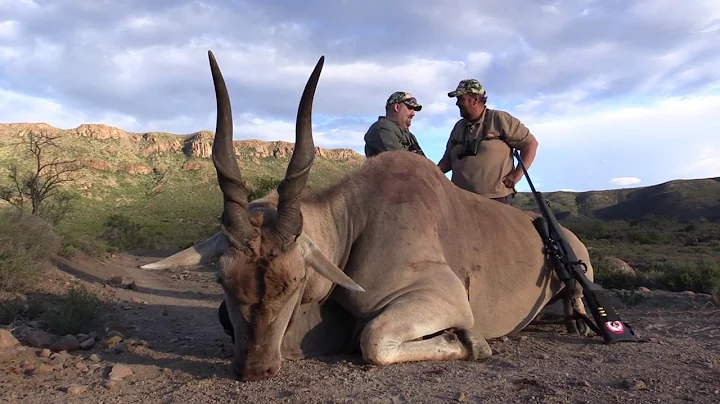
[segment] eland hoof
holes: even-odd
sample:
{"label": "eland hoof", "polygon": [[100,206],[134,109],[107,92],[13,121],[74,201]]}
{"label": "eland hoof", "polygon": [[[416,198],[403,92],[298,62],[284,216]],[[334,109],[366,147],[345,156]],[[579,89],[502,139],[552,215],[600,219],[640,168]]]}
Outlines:
{"label": "eland hoof", "polygon": [[492,350],[484,337],[477,332],[465,329],[456,329],[456,335],[469,351],[469,355],[467,360],[480,360],[488,358],[492,356]]}

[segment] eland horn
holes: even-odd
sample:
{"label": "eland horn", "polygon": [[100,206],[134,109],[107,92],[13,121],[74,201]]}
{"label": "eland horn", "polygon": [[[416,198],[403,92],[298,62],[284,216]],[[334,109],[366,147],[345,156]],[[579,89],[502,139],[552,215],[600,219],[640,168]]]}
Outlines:
{"label": "eland horn", "polygon": [[208,51],[210,65],[216,97],[217,113],[216,129],[212,149],[212,159],[216,170],[218,183],[223,193],[224,207],[222,217],[222,222],[226,229],[236,236],[247,235],[251,233],[251,226],[247,215],[248,191],[244,184],[234,153],[233,140],[233,122],[231,104],[227,88],[221,72],[212,51]]}
{"label": "eland horn", "polygon": [[299,195],[307,183],[310,169],[314,161],[315,151],[312,130],[312,109],[314,96],[324,62],[324,56],[321,56],[307,82],[299,104],[296,121],[296,136],[294,149],[284,178],[278,186],[278,215],[276,232],[285,243],[290,242],[296,239],[302,233],[302,216],[300,210]]}
{"label": "eland horn", "polygon": [[198,243],[184,250],[156,262],[140,266],[141,269],[163,269],[181,266],[187,266],[203,264],[221,255],[226,249],[228,245],[228,240],[222,232],[218,232],[209,238]]}

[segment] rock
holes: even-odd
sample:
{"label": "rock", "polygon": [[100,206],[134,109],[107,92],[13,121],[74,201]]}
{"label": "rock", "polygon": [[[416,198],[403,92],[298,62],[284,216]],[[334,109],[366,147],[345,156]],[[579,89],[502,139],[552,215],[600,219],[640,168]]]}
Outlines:
{"label": "rock", "polygon": [[150,345],[149,342],[145,340],[133,338],[130,338],[123,341],[125,343],[129,346],[139,346],[148,347],[149,349]]}
{"label": "rock", "polygon": [[119,335],[112,335],[106,339],[105,344],[106,348],[111,349],[112,349],[117,345],[123,341],[123,337]]}
{"label": "rock", "polygon": [[105,331],[106,336],[118,335],[124,338],[127,333],[128,335],[128,331],[126,328],[119,324],[115,322],[108,322],[105,326],[104,332]]}
{"label": "rock", "polygon": [[626,262],[616,257],[609,257],[608,261],[610,271],[616,273],[630,275],[635,275],[635,270]]}
{"label": "rock", "polygon": [[127,347],[125,343],[124,342],[120,342],[114,346],[113,351],[115,354],[119,354],[123,353],[127,351]]}
{"label": "rock", "polygon": [[32,371],[32,374],[35,375],[45,374],[52,373],[53,371],[53,367],[47,364],[43,363],[42,363]]}
{"label": "rock", "polygon": [[2,329],[4,330],[0,330],[0,349],[7,349],[12,348],[19,345],[20,343],[10,331]]}
{"label": "rock", "polygon": [[40,351],[39,356],[45,358],[49,358],[52,354],[51,350],[46,348]]}
{"label": "rock", "polygon": [[51,345],[50,350],[54,352],[66,351],[69,352],[77,350],[80,348],[80,344],[77,339],[74,335],[67,335],[55,343]]}
{"label": "rock", "polygon": [[79,385],[72,385],[74,386],[70,386],[65,389],[67,394],[73,396],[81,394],[87,391],[88,387],[87,386]]}
{"label": "rock", "polygon": [[108,381],[118,381],[122,380],[127,377],[133,375],[133,371],[127,366],[122,364],[117,364],[112,367],[110,374],[109,372]]}
{"label": "rock", "polygon": [[21,368],[23,372],[27,374],[31,374],[34,371],[35,367],[30,361],[23,361],[21,364]]}
{"label": "rock", "polygon": [[68,358],[69,356],[66,351],[59,351],[61,352],[53,353],[51,354],[49,358],[52,360],[64,360]]}
{"label": "rock", "polygon": [[101,361],[101,360],[100,356],[96,354],[92,354],[89,358],[92,362],[96,362],[96,363]]}
{"label": "rock", "polygon": [[121,276],[117,276],[110,278],[107,282],[107,284],[116,287],[120,287],[128,289],[133,290],[137,288],[136,284],[134,280],[130,278]]}
{"label": "rock", "polygon": [[92,348],[95,345],[96,341],[94,338],[90,338],[80,342],[80,349],[84,350],[88,350]]}
{"label": "rock", "polygon": [[649,288],[645,287],[639,287],[638,290],[638,292],[644,294],[651,293],[651,290]]}
{"label": "rock", "polygon": [[26,344],[32,347],[39,348],[44,348],[50,345],[53,338],[52,334],[49,333],[43,330],[33,330],[26,335],[25,340]]}
{"label": "rock", "polygon": [[111,285],[117,286],[118,285],[122,285],[123,283],[123,277],[121,276],[114,276],[108,280],[108,283]]}
{"label": "rock", "polygon": [[647,387],[646,383],[642,380],[625,379],[621,383],[622,387],[623,387],[630,390],[643,390],[647,388]]}

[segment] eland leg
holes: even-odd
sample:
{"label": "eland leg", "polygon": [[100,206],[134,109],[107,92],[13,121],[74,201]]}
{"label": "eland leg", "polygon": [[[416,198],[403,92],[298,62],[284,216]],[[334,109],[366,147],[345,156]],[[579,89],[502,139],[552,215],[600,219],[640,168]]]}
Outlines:
{"label": "eland leg", "polygon": [[218,309],[218,314],[219,320],[225,333],[230,336],[233,343],[235,342],[234,333],[234,328],[231,322],[227,308],[225,299],[224,299]]}
{"label": "eland leg", "polygon": [[[486,340],[478,333],[471,331],[474,321],[467,295],[461,282],[454,276],[449,268],[432,268],[433,282],[442,286],[438,288],[430,286],[400,295],[388,304],[382,313],[367,323],[361,334],[360,341],[363,358],[370,363],[381,366],[402,362],[425,361],[476,360],[491,356],[492,352]],[[445,331],[455,329],[455,333]]]}
{"label": "eland leg", "polygon": [[[574,286],[572,290],[566,287],[551,298],[540,313],[531,321],[529,325],[565,325],[569,334],[578,334],[582,336],[589,336],[593,332],[577,314],[587,316],[587,312],[582,299],[583,295],[582,288],[578,282],[571,282]],[[550,307],[562,298],[562,317],[552,311]]]}
{"label": "eland leg", "polygon": [[582,287],[579,282],[574,281],[571,283],[573,286],[572,290],[566,288],[563,292],[563,308],[566,328],[570,334],[578,334],[582,336],[590,336],[593,332],[591,330],[579,315],[588,316],[585,306],[582,300],[583,294]]}

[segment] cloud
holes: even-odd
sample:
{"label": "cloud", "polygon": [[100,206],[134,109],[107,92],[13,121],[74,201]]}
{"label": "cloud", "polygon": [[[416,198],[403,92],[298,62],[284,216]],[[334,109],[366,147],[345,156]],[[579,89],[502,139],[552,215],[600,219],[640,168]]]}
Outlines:
{"label": "cloud", "polygon": [[362,138],[367,127],[382,113],[386,97],[395,90],[411,91],[424,106],[411,126],[426,153],[436,162],[442,155],[449,131],[459,116],[453,100],[446,97],[460,79],[476,77],[487,87],[491,106],[506,110],[521,119],[539,139],[540,148],[530,173],[538,190],[597,189],[620,185],[607,180],[634,174],[648,184],[679,178],[720,176],[720,146],[714,113],[720,105],[720,2],[705,0],[684,4],[663,0],[605,2],[594,0],[508,0],[502,5],[491,0],[415,1],[412,6],[376,0],[323,2],[180,0],[105,2],[70,0],[48,2],[0,0],[0,105],[5,122],[37,121],[70,128],[84,122],[101,122],[134,131],[170,131],[183,134],[214,127],[215,104],[206,51],[212,48],[225,75],[233,102],[236,138],[292,140],[298,100],[309,74],[321,54],[327,58],[315,99],[313,121],[319,146],[363,149]]}
{"label": "cloud", "polygon": [[641,181],[641,179],[636,177],[618,177],[610,180],[610,183],[620,186],[625,186],[639,184]]}

